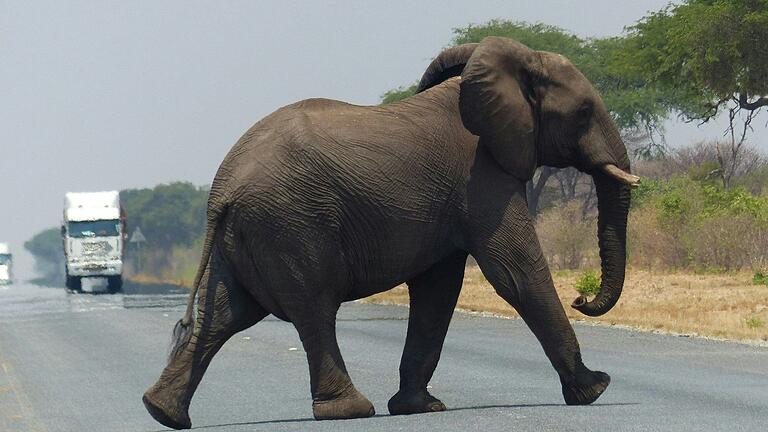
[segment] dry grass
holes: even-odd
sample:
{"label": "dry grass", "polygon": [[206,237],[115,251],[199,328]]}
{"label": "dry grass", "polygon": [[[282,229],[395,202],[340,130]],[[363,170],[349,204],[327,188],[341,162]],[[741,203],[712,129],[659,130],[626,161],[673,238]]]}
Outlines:
{"label": "dry grass", "polygon": [[[768,287],[764,285],[753,285],[751,273],[740,273],[701,275],[686,273],[656,273],[638,270],[628,272],[623,295],[619,303],[607,314],[598,318],[585,317],[568,306],[577,295],[574,285],[581,272],[571,271],[560,271],[553,274],[559,296],[570,318],[612,324],[628,325],[637,328],[740,340],[768,340]],[[468,266],[458,307],[465,310],[489,312],[504,316],[517,316],[513,309],[497,296],[476,266]],[[371,297],[369,301],[408,304],[408,294],[405,287],[401,286],[391,290]]]}

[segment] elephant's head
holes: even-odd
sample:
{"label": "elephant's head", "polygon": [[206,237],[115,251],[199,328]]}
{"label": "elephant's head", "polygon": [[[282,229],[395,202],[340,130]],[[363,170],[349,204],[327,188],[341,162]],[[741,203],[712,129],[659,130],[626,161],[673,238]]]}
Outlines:
{"label": "elephant's head", "polygon": [[422,78],[417,91],[423,91],[452,76],[461,75],[459,106],[462,122],[468,130],[479,137],[479,143],[489,151],[503,170],[522,181],[530,180],[537,166],[545,165],[557,167],[573,166],[593,176],[598,196],[598,234],[602,273],[601,290],[591,302],[582,296],[577,298],[572,306],[586,315],[597,316],[608,312],[619,299],[623,287],[626,257],[626,225],[630,199],[630,187],[636,185],[639,178],[631,174],[627,150],[601,98],[590,83],[573,64],[561,55],[533,50],[511,39],[487,36],[481,43],[463,45],[446,50],[434,60]]}

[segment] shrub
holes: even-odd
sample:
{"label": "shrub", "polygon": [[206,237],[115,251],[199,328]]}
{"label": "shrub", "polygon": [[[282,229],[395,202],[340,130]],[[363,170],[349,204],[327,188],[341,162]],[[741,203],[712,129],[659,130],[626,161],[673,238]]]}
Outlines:
{"label": "shrub", "polygon": [[595,272],[591,271],[585,271],[581,276],[576,282],[575,287],[576,291],[583,295],[594,295],[598,293],[600,289],[601,278],[597,276]]}
{"label": "shrub", "polygon": [[750,194],[746,189],[739,187],[726,190],[716,183],[693,180],[687,177],[678,177],[670,179],[654,181],[638,194],[640,205],[634,206],[630,216],[628,235],[629,263],[643,267],[670,269],[690,266],[696,271],[707,270],[727,271],[748,268],[758,261],[764,262],[768,253],[768,199]]}
{"label": "shrub", "polygon": [[628,228],[628,263],[633,266],[649,270],[667,270],[682,267],[687,264],[687,252],[681,242],[670,232],[661,225],[659,215],[659,209],[651,205],[632,210],[629,215]]}
{"label": "shrub", "polygon": [[[630,211],[627,235],[628,265],[652,270],[670,270],[686,268],[696,271],[727,271],[748,269],[768,275],[768,270],[764,264],[768,262],[768,196],[755,196],[742,186],[725,190],[718,182],[709,181],[704,174],[709,167],[705,166],[698,171],[690,171],[698,180],[685,176],[645,181],[632,192],[632,206]],[[568,269],[595,268],[599,262],[596,238],[596,217],[585,216],[579,202],[571,202],[548,209],[539,216],[536,225],[544,254],[553,270]]]}
{"label": "shrub", "polygon": [[756,317],[752,317],[745,320],[745,322],[746,326],[751,329],[755,329],[760,328],[764,326],[764,322],[760,319]]}
{"label": "shrub", "polygon": [[537,220],[536,228],[544,254],[550,266],[555,269],[577,269],[583,266],[594,266],[599,263],[596,232],[596,218],[589,216],[584,218],[580,202],[572,201],[563,205],[551,208],[542,213]]}
{"label": "shrub", "polygon": [[684,227],[682,241],[688,251],[690,262],[695,269],[720,269],[725,271],[736,270],[750,267],[753,258],[766,253],[768,246],[765,231],[760,228],[754,218],[746,215],[737,216],[719,215],[711,217],[705,217]]}
{"label": "shrub", "polygon": [[764,285],[768,286],[768,273],[765,273],[761,271],[756,271],[753,276],[753,284],[758,285]]}

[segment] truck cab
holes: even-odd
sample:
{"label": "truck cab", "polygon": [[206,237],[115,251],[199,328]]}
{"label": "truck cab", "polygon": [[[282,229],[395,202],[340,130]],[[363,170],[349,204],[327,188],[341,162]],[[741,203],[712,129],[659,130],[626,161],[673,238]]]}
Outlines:
{"label": "truck cab", "polygon": [[0,243],[0,285],[8,285],[13,283],[12,262],[12,254],[10,253],[10,249],[7,243]]}
{"label": "truck cab", "polygon": [[125,217],[120,203],[118,190],[105,192],[70,192],[65,195],[64,216],[61,230],[65,257],[66,275],[66,287],[73,291],[82,291],[82,278],[106,278],[108,292],[118,292],[122,287],[122,277],[124,250],[126,238]]}

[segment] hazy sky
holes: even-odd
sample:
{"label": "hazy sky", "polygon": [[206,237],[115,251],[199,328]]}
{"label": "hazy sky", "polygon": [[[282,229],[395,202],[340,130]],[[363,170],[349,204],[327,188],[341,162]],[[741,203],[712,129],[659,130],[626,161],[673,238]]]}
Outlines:
{"label": "hazy sky", "polygon": [[[496,1],[225,1],[0,1],[0,241],[10,241],[17,257],[17,277],[30,278],[31,260],[22,250],[22,243],[39,230],[60,224],[64,192],[144,187],[176,180],[187,180],[199,185],[208,184],[225,153],[251,124],[282,105],[310,97],[327,97],[362,104],[376,104],[384,90],[417,81],[429,61],[452,39],[452,29],[497,18],[554,24],[584,36],[616,36],[650,10],[662,9],[667,0],[627,1],[560,1],[556,0]],[[668,137],[675,142],[688,142],[707,135],[693,128],[672,126]]]}

